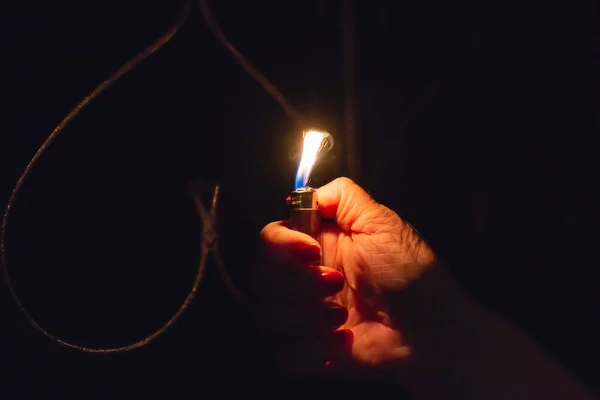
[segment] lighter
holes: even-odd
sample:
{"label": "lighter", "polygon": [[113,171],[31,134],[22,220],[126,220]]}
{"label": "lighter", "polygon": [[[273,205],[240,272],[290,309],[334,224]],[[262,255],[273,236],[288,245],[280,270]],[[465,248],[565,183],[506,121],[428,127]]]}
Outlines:
{"label": "lighter", "polygon": [[304,187],[293,191],[290,196],[290,221],[293,228],[301,232],[308,234],[316,240],[320,242],[320,216],[318,208],[318,196],[316,191],[312,188],[308,187]]}
{"label": "lighter", "polygon": [[[290,215],[290,223],[292,228],[296,230],[309,235],[314,238],[317,242],[321,243],[320,236],[320,216],[318,208],[318,194],[313,188],[305,187],[292,191],[289,197]],[[321,258],[319,264],[323,263],[321,251]]]}

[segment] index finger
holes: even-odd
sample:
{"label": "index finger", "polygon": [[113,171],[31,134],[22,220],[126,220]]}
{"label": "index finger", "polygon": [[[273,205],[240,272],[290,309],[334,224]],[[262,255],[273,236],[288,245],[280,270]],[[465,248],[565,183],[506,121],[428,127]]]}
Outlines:
{"label": "index finger", "polygon": [[266,225],[261,231],[260,236],[268,257],[274,262],[280,264],[289,264],[295,261],[302,264],[310,264],[319,263],[321,256],[321,246],[315,239],[308,235],[301,232],[290,229],[288,221],[277,221]]}

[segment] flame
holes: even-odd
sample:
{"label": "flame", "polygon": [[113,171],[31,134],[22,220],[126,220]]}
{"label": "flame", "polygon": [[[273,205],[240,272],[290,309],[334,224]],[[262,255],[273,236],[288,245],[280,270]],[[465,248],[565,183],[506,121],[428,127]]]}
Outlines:
{"label": "flame", "polygon": [[304,140],[301,160],[297,171],[295,188],[296,190],[307,186],[312,170],[320,155],[321,155],[328,151],[333,145],[333,139],[329,133],[315,130],[309,130],[304,133]]}

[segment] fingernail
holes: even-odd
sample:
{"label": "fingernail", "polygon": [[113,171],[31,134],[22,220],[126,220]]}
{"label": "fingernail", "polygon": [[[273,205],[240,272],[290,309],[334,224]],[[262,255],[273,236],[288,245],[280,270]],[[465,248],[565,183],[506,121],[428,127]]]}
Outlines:
{"label": "fingernail", "polygon": [[302,260],[308,263],[316,263],[320,261],[321,257],[321,249],[316,243],[307,244],[302,246],[300,253]]}
{"label": "fingernail", "polygon": [[351,349],[353,341],[353,332],[348,329],[343,330],[338,330],[333,333],[333,343],[347,350]]}
{"label": "fingernail", "polygon": [[344,277],[340,272],[336,271],[328,271],[321,274],[322,283],[326,294],[333,294],[338,292],[342,290],[345,282]]}
{"label": "fingernail", "polygon": [[339,326],[343,325],[346,321],[348,317],[348,312],[346,308],[337,306],[335,307],[331,307],[327,309],[328,316],[327,317],[330,323],[335,326]]}

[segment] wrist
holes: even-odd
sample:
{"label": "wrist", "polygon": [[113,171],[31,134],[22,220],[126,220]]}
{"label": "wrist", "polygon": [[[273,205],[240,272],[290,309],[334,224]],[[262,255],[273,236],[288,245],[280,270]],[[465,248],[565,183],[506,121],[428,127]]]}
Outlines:
{"label": "wrist", "polygon": [[420,399],[504,399],[508,398],[589,399],[593,397],[581,382],[570,374],[532,339],[518,329],[516,325],[484,309],[463,292],[442,266],[434,266],[419,278],[407,291],[403,300],[407,305],[401,308],[408,312],[397,316],[398,326],[412,350],[412,356],[408,367],[395,371],[396,382],[404,386]]}
{"label": "wrist", "polygon": [[420,398],[460,398],[460,385],[468,376],[472,369],[471,363],[477,352],[481,327],[485,325],[486,311],[465,293],[442,265],[436,264],[430,268],[401,295],[400,315],[396,318],[400,329],[412,351],[408,365],[397,371],[397,382],[403,385]]}

